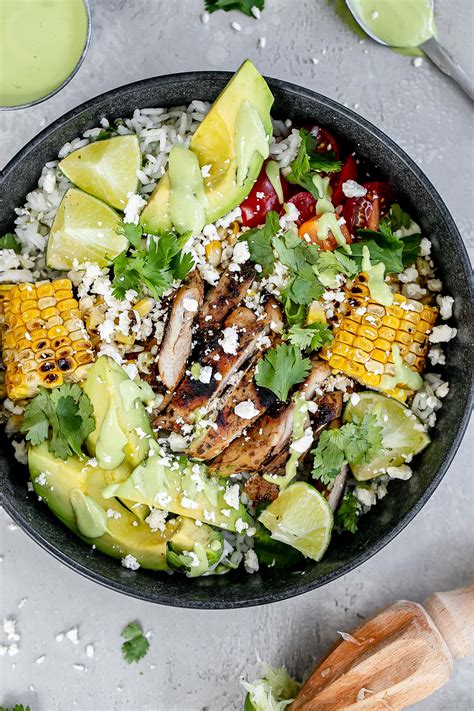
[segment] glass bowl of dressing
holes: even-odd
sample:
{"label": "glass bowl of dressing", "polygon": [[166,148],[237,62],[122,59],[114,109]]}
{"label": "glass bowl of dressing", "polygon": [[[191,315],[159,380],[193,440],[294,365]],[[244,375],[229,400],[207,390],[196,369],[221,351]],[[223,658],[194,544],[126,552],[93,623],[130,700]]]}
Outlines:
{"label": "glass bowl of dressing", "polygon": [[30,107],[51,97],[67,85],[82,64],[89,45],[91,32],[91,15],[88,0],[0,0],[0,110],[10,110]]}

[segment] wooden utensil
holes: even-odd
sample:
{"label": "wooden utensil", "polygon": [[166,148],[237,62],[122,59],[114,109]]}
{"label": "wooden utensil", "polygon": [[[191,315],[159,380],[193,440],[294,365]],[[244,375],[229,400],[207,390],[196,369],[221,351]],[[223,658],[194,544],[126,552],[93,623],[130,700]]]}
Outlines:
{"label": "wooden utensil", "polygon": [[464,588],[448,592],[431,594],[422,605],[407,601],[398,601],[353,631],[351,635],[343,635],[343,639],[314,671],[303,686],[295,700],[288,708],[292,711],[386,711],[406,708],[430,695],[446,683],[452,670],[454,658],[465,657],[474,650],[474,584]]}

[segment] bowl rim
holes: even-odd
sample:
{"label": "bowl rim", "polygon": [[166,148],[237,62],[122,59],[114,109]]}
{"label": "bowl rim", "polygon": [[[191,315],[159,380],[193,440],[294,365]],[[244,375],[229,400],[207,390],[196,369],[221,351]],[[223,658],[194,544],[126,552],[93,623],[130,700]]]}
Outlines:
{"label": "bowl rim", "polygon": [[[464,411],[455,436],[431,480],[414,504],[402,517],[394,527],[369,547],[364,549],[341,567],[312,581],[296,578],[294,584],[284,591],[262,590],[262,594],[228,600],[218,599],[209,596],[206,600],[194,599],[189,594],[178,600],[175,593],[159,592],[159,599],[146,591],[138,590],[133,584],[133,578],[129,581],[114,581],[95,571],[61,551],[53,542],[37,532],[27,519],[17,510],[13,499],[0,486],[0,503],[18,526],[41,547],[62,563],[88,579],[116,592],[144,601],[167,606],[192,609],[235,609],[273,603],[292,598],[319,588],[345,575],[367,561],[384,548],[410,523],[428,501],[446,473],[461,443],[470,418],[469,398],[466,398],[467,406]],[[368,120],[336,101],[317,92],[287,81],[264,76],[271,88],[324,104],[335,112],[369,132],[387,149],[394,153],[399,161],[420,181],[432,200],[436,202],[442,216],[454,235],[458,246],[458,254],[469,285],[471,304],[474,300],[470,263],[466,248],[454,220],[440,195],[429,179],[408,154],[394,141]],[[102,101],[112,99],[125,91],[155,87],[157,83],[168,84],[184,83],[201,79],[230,79],[234,73],[225,71],[192,71],[161,75],[140,80],[113,88],[83,102],[56,119],[30,140],[13,156],[0,173],[0,188],[21,160],[58,128],[85,111],[99,107]],[[472,393],[474,374],[471,361],[470,376]]]}

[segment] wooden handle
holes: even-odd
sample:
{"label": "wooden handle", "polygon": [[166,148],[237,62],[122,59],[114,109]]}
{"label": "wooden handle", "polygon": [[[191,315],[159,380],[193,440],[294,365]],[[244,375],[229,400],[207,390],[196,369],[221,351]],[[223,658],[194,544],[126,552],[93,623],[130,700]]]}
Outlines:
{"label": "wooden handle", "polygon": [[373,711],[382,711],[403,709],[429,696],[446,682],[452,670],[453,659],[449,648],[430,617],[421,605],[406,601],[399,601],[357,629],[336,647],[311,675],[290,707],[291,711],[353,711],[365,709]]}
{"label": "wooden handle", "polygon": [[451,652],[455,658],[465,657],[474,651],[474,584],[458,590],[432,594],[424,601],[423,605],[448,645]]}

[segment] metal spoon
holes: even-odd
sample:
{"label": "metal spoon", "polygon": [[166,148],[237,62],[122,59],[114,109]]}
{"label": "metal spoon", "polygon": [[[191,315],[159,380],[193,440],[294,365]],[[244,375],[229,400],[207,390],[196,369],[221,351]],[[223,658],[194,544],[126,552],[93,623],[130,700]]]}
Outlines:
{"label": "metal spoon", "polygon": [[[474,82],[461,66],[455,62],[453,58],[441,44],[435,38],[431,38],[418,46],[428,57],[438,69],[452,79],[465,93],[472,100],[474,100]],[[356,21],[368,36],[382,45],[389,46],[381,39],[363,22],[353,5],[352,0],[346,0],[346,5]],[[433,0],[431,0],[431,4],[433,7]]]}

